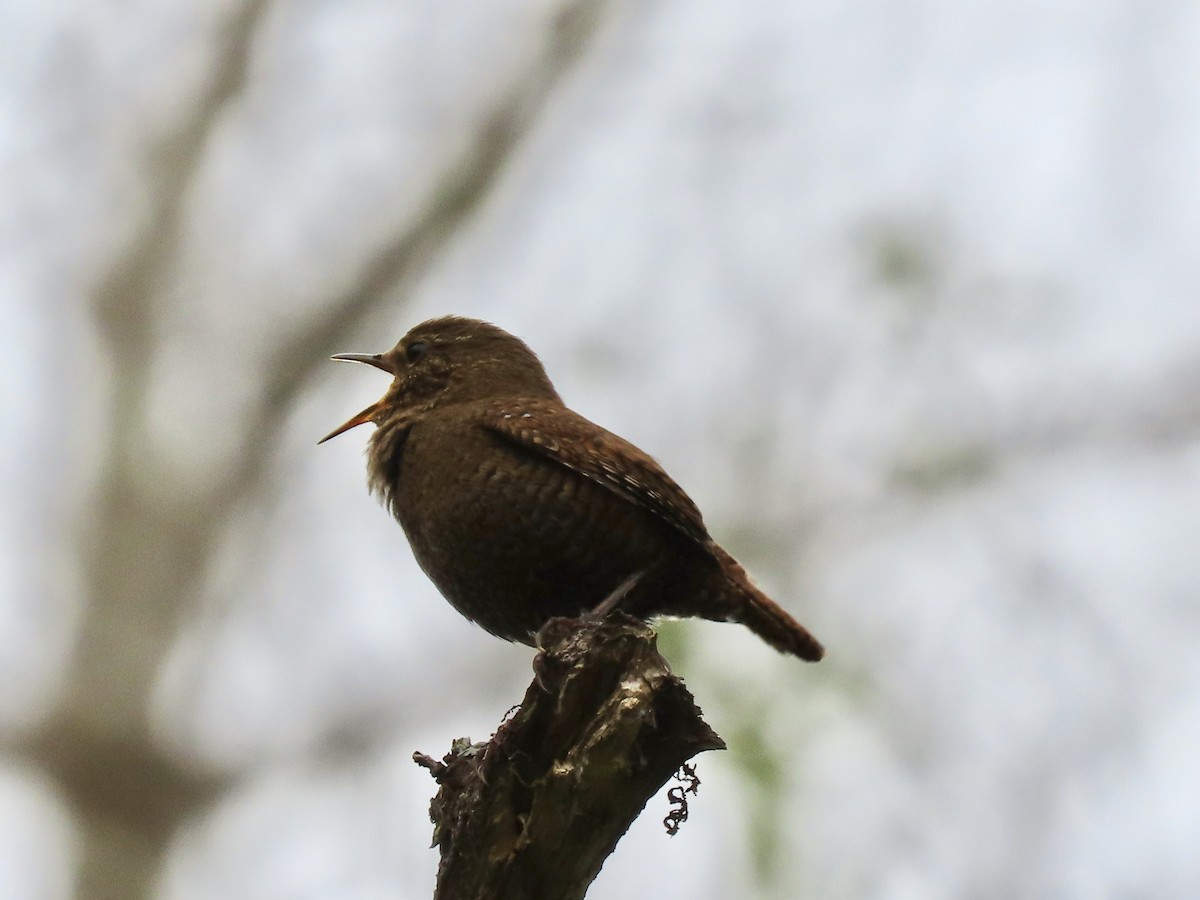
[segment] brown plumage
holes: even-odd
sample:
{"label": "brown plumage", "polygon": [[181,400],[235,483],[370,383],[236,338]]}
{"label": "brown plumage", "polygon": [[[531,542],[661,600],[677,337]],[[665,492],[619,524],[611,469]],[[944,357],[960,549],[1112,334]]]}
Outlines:
{"label": "brown plumage", "polygon": [[386,395],[322,440],[369,421],[378,425],[368,444],[369,485],[401,524],[421,567],[455,608],[496,636],[529,644],[547,619],[617,608],[643,619],[664,615],[742,622],[777,650],[816,662],[824,650],[806,629],[752,584],[741,566],[710,538],[696,505],[649,455],[564,406],[537,357],[521,340],[491,324],[461,317],[442,317],[417,325],[391,350],[377,355],[345,354],[333,358],[370,364],[394,376]]}

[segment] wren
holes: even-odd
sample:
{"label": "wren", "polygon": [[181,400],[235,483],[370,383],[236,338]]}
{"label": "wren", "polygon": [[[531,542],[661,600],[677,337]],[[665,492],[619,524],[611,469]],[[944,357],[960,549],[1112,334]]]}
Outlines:
{"label": "wren", "polygon": [[332,359],[364,363],[387,372],[394,379],[383,397],[325,437],[322,442],[369,421],[377,426],[368,444],[368,484],[402,526],[420,566],[458,612],[500,638],[532,645],[538,631],[550,618],[604,615],[616,609],[644,620],[659,616],[693,617],[742,623],[774,648],[812,662],[823,658],[823,647],[801,624],[753,585],[743,568],[709,536],[697,506],[648,454],[564,406],[537,356],[524,342],[491,323],[448,315],[418,324],[392,349],[380,354],[338,354]]}

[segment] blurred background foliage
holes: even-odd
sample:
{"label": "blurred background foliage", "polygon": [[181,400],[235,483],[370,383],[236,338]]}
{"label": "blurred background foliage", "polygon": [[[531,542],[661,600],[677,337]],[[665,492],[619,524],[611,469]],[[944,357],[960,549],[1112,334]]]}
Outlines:
{"label": "blurred background foliage", "polygon": [[317,450],[315,440],[382,392],[379,377],[326,364],[330,352],[384,350],[416,321],[447,311],[487,318],[528,339],[573,407],[654,453],[697,500],[717,537],[829,646],[828,661],[812,668],[775,656],[736,627],[668,622],[661,643],[731,750],[699,761],[703,787],[680,836],[666,840],[659,797],[606,865],[590,897],[1182,897],[1200,894],[1200,654],[1200,301],[1199,297],[1200,7],[1188,2],[846,2],[311,2],[8,3],[0,30],[0,292],[4,439],[0,456],[0,896],[18,898],[427,898],[436,866],[426,811],[433,784],[408,756],[490,733],[528,680],[530,651],[498,642],[458,618],[416,569],[400,532],[364,491],[360,431]]}

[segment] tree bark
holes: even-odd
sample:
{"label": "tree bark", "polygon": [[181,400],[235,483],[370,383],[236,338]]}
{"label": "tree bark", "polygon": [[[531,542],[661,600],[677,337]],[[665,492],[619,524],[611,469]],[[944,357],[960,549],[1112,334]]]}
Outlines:
{"label": "tree bark", "polygon": [[[431,805],[435,844],[442,853],[434,900],[576,900],[583,897],[608,855],[650,798],[697,753],[726,746],[703,720],[690,693],[657,651],[655,635],[645,624],[620,615],[603,620],[552,620],[540,634],[535,678],[521,704],[485,745],[459,739],[440,763],[418,752],[413,758],[432,772],[441,786]],[[690,767],[685,768],[689,784],[668,793],[673,807],[663,823],[671,834],[686,815],[686,795],[699,785]]]}

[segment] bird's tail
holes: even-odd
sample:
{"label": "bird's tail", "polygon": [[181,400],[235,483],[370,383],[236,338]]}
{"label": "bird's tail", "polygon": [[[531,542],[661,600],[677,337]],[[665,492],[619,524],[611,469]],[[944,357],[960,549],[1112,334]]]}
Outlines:
{"label": "bird's tail", "polygon": [[752,583],[740,564],[718,546],[714,546],[732,590],[725,595],[732,598],[717,618],[743,624],[775,649],[811,662],[820,661],[824,655],[824,647],[809,631],[780,606],[769,598]]}

